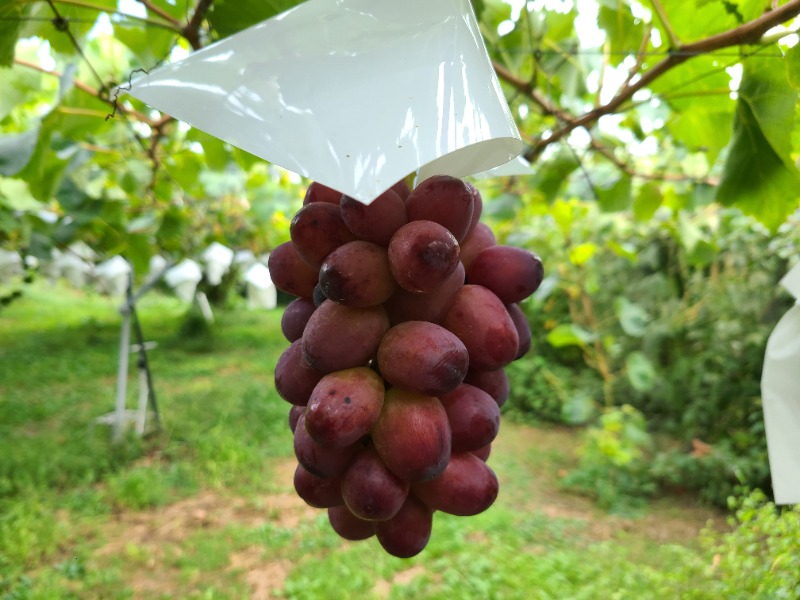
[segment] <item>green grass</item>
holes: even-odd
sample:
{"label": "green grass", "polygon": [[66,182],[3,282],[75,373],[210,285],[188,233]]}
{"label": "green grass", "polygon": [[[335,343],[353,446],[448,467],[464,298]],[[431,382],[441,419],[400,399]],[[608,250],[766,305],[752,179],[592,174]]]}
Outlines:
{"label": "green grass", "polygon": [[[186,327],[184,304],[152,293],[141,302],[140,315],[146,338],[160,343],[150,356],[164,430],[141,441],[133,435],[112,446],[108,427],[95,424],[95,418],[113,409],[120,319],[114,301],[39,284],[26,288],[26,296],[0,312],[0,597],[4,600],[27,598],[243,598],[259,588],[287,598],[661,598],[653,593],[689,557],[699,556],[684,531],[697,530],[711,513],[667,503],[634,520],[604,514],[584,499],[567,495],[558,488],[559,473],[574,463],[575,432],[505,423],[490,460],[501,481],[501,497],[487,513],[469,519],[437,514],[429,548],[410,561],[388,557],[374,540],[356,544],[343,542],[330,530],[323,511],[313,511],[294,497],[291,480],[292,443],[286,422],[288,408],[272,386],[273,366],[287,344],[280,334],[280,311],[254,312],[243,309],[219,313],[211,332]],[[661,522],[672,520],[682,528],[659,527]]]}

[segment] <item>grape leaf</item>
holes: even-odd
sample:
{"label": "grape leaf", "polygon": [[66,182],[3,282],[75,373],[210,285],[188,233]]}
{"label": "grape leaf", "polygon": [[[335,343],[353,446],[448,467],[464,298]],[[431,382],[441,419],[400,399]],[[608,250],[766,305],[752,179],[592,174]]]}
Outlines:
{"label": "grape leaf", "polygon": [[600,6],[598,14],[598,24],[606,33],[606,41],[610,48],[614,64],[621,62],[625,53],[635,54],[635,49],[640,46],[645,33],[645,24],[639,20],[634,19],[630,9],[626,3],[619,0],[600,0]]}
{"label": "grape leaf", "polygon": [[302,3],[302,0],[218,0],[213,4],[208,16],[208,21],[220,37],[224,38],[274,16]]}
{"label": "grape leaf", "polygon": [[743,76],[739,90],[739,98],[747,103],[764,136],[772,147],[775,153],[789,166],[794,166],[791,156],[791,126],[794,122],[798,93],[789,84],[786,68],[776,59],[769,57],[753,56],[744,62]]}
{"label": "grape leaf", "polygon": [[656,381],[656,373],[652,364],[649,360],[642,352],[634,351],[627,356],[626,361],[626,372],[629,380],[633,388],[641,392],[645,392],[651,389],[654,385]]}
{"label": "grape leaf", "polygon": [[598,203],[603,211],[610,212],[626,210],[631,205],[631,199],[632,181],[630,176],[624,173],[620,173],[619,178],[609,186],[597,185],[596,190]]}
{"label": "grape leaf", "polygon": [[39,135],[39,126],[23,133],[3,136],[0,136],[0,175],[15,175],[27,165],[36,147]]}
{"label": "grape leaf", "polygon": [[650,220],[661,205],[663,198],[660,188],[656,183],[649,182],[641,186],[633,204],[634,217],[640,221],[646,221]]}
{"label": "grape leaf", "polygon": [[17,0],[0,0],[0,67],[5,66],[10,66],[13,62],[16,44],[25,23],[25,18],[30,12],[31,4]]}
{"label": "grape leaf", "polygon": [[583,347],[593,342],[597,336],[593,333],[582,328],[580,326],[569,323],[570,324],[561,324],[557,326],[549,332],[546,338],[549,344],[557,348],[569,346],[579,346]]}
{"label": "grape leaf", "polygon": [[32,197],[29,190],[27,183],[19,179],[0,177],[0,203],[13,211],[20,211],[37,210],[42,208],[42,204]]}
{"label": "grape leaf", "polygon": [[765,136],[748,102],[740,98],[734,120],[734,132],[723,174],[717,193],[717,200],[724,205],[735,205],[746,213],[753,215],[774,231],[798,205],[800,178],[796,168],[788,166],[776,152]]}
{"label": "grape leaf", "polygon": [[647,325],[650,321],[650,317],[646,311],[640,306],[623,297],[619,297],[614,301],[614,306],[617,317],[624,332],[629,335],[635,337],[641,337],[645,334]]}
{"label": "grape leaf", "polygon": [[787,75],[787,79],[791,86],[800,91],[800,43],[787,50],[785,56],[785,60]]}

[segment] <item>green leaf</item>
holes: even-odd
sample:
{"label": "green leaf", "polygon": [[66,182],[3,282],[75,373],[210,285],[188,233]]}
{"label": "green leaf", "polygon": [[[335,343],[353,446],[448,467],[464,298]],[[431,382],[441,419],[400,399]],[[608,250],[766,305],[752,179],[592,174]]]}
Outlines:
{"label": "green leaf", "polygon": [[187,133],[187,140],[195,141],[201,144],[203,148],[203,152],[206,160],[206,164],[209,168],[220,171],[224,169],[228,165],[230,158],[230,154],[226,148],[225,142],[199,129],[194,128]]}
{"label": "green leaf", "polygon": [[274,16],[302,3],[303,0],[217,0],[213,4],[208,16],[208,21],[220,37],[224,38]]}
{"label": "green leaf", "polygon": [[571,247],[569,251],[569,259],[571,263],[577,266],[581,266],[594,256],[598,248],[593,242],[585,242]]}
{"label": "green leaf", "polygon": [[657,374],[652,364],[649,360],[642,352],[634,351],[627,356],[626,361],[626,374],[633,388],[640,392],[646,392],[653,388],[656,382]]}
{"label": "green leaf", "polygon": [[641,337],[645,334],[647,326],[650,320],[650,315],[640,306],[631,302],[626,297],[619,297],[614,301],[614,306],[617,317],[624,332],[629,335],[635,337]]}
{"label": "green leaf", "polygon": [[631,195],[632,181],[630,176],[624,173],[620,173],[618,179],[611,185],[607,187],[599,185],[596,187],[599,205],[603,211],[612,212],[626,210],[631,205]]}
{"label": "green leaf", "polygon": [[734,133],[716,199],[724,205],[735,205],[744,212],[754,216],[774,232],[798,204],[800,197],[800,176],[796,168],[787,166],[764,135],[750,106],[743,98],[739,100],[734,121]]}
{"label": "green leaf", "polygon": [[584,347],[596,339],[596,335],[574,324],[560,324],[549,332],[546,339],[550,345],[557,348],[571,346],[579,346]]}
{"label": "green leaf", "polygon": [[600,6],[598,14],[598,24],[606,33],[606,41],[610,48],[612,54],[611,59],[615,64],[622,61],[626,53],[633,55],[640,46],[645,33],[645,25],[642,21],[634,19],[629,6],[621,0],[600,0]]}
{"label": "green leaf", "polygon": [[484,209],[487,215],[497,219],[504,220],[513,219],[520,207],[522,202],[521,197],[515,194],[507,193],[503,193],[484,204]]}
{"label": "green leaf", "polygon": [[39,136],[39,127],[35,128],[20,134],[0,136],[0,175],[8,176],[17,174],[27,165],[36,147]]}
{"label": "green leaf", "polygon": [[114,36],[126,46],[137,58],[141,67],[150,69],[156,64],[165,59],[176,38],[176,33],[166,28],[152,27],[141,27],[133,25],[126,21],[121,23],[114,23]]}
{"label": "green leaf", "polygon": [[0,67],[9,66],[13,63],[16,43],[25,24],[25,18],[30,12],[32,4],[18,0],[0,0]]}
{"label": "green leaf", "polygon": [[744,63],[743,77],[739,89],[739,98],[748,104],[763,134],[777,155],[789,166],[795,166],[791,156],[791,132],[795,117],[795,110],[798,100],[798,93],[789,84],[786,67],[772,57],[751,56]]}
{"label": "green leaf", "polygon": [[587,423],[594,415],[596,411],[595,403],[590,395],[577,391],[561,406],[561,417],[566,424],[573,425],[579,425]]}
{"label": "green leaf", "polygon": [[662,204],[663,198],[659,185],[653,182],[649,182],[641,186],[633,204],[633,209],[634,217],[640,221],[649,221],[654,215],[657,210]]}
{"label": "green leaf", "polygon": [[42,204],[35,199],[31,194],[26,182],[19,179],[0,177],[0,203],[12,211],[30,211],[37,210],[42,208]]}
{"label": "green leaf", "polygon": [[800,44],[797,44],[786,51],[785,57],[784,61],[786,65],[787,77],[788,82],[797,90],[800,90]]}
{"label": "green leaf", "polygon": [[579,164],[573,153],[569,152],[568,150],[562,149],[551,160],[541,163],[537,169],[532,179],[532,185],[541,192],[548,202],[554,202],[566,181],[568,176],[578,168]]}

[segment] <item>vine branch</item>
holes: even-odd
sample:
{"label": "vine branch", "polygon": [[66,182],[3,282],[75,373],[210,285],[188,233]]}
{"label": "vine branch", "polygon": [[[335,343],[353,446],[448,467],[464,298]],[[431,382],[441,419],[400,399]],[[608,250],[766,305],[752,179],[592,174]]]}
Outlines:
{"label": "vine branch", "polygon": [[200,49],[203,44],[200,35],[200,29],[204,19],[214,0],[199,0],[191,17],[185,27],[180,30],[180,34],[187,40],[194,50]]}
{"label": "vine branch", "polygon": [[531,162],[535,161],[547,146],[562,139],[576,128],[589,126],[605,115],[614,113],[638,91],[646,87],[668,71],[695,56],[705,54],[729,47],[758,43],[763,35],[770,29],[800,14],[800,0],[790,0],[787,3],[749,22],[737,27],[692,43],[682,44],[672,48],[668,56],[643,73],[634,81],[632,77],[626,84],[622,86],[611,100],[579,116],[574,116],[557,107],[530,84],[520,79],[499,64],[495,64],[495,71],[500,79],[524,93],[547,114],[555,117],[562,123],[545,138],[538,139],[525,153],[524,157]]}
{"label": "vine branch", "polygon": [[172,25],[175,30],[180,30],[181,26],[181,22],[163,9],[154,4],[151,0],[136,0],[141,4],[150,12],[157,15]]}
{"label": "vine branch", "polygon": [[[78,89],[112,106],[115,105],[114,101],[106,95],[99,89],[76,79],[71,83]],[[118,105],[116,109],[153,128],[159,127],[163,119],[154,120],[137,110]],[[35,70],[44,74],[58,78],[63,77],[63,73],[55,70],[49,70],[35,63],[16,57],[14,57],[14,64]]]}

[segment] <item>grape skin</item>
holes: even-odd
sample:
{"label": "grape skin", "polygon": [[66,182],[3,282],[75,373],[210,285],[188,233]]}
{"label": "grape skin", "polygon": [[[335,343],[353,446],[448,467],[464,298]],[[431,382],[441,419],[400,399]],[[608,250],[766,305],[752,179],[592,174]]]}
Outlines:
{"label": "grape skin", "polygon": [[409,483],[398,477],[389,470],[373,447],[367,447],[355,458],[348,468],[342,480],[341,491],[345,503],[350,511],[357,517],[367,520],[380,521],[390,519],[400,510],[408,495]]}
{"label": "grape skin", "polygon": [[459,247],[455,237],[444,227],[431,221],[413,221],[398,229],[389,243],[388,254],[391,273],[399,286],[412,293],[428,293],[433,291],[451,275],[458,263]]}
{"label": "grape skin", "polygon": [[346,242],[353,241],[355,237],[346,226],[341,216],[339,207],[327,202],[312,202],[303,207],[293,218],[290,227],[290,236],[298,255],[311,267],[317,272],[329,253]]}
{"label": "grape skin", "polygon": [[360,240],[347,243],[332,251],[322,264],[319,279],[320,289],[327,298],[344,305],[355,307],[367,307],[383,304],[394,292],[397,286],[391,273],[386,249],[372,243]]}
{"label": "grape skin", "polygon": [[513,361],[518,352],[519,340],[515,326],[502,302],[491,291],[481,286],[468,284],[462,287],[456,295],[443,324],[463,342],[468,351],[470,368],[482,370],[491,370],[498,369]]}
{"label": "grape skin", "polygon": [[500,411],[498,405],[489,394],[478,388],[468,384],[462,384],[450,393],[440,396],[440,400],[448,416],[448,420],[451,430],[451,445],[453,454],[469,451],[475,451],[490,444],[496,438],[500,425]]}
{"label": "grape skin", "polygon": [[382,339],[377,354],[379,368],[383,378],[397,387],[424,395],[435,396],[449,392],[461,384],[469,366],[469,357],[466,347],[453,333],[438,325],[423,321],[408,321],[391,328]]}
{"label": "grape skin", "polygon": [[372,440],[376,449],[386,465],[401,479],[412,482],[432,479],[441,473],[446,466],[451,454],[451,433],[445,410],[438,398],[416,394],[395,387],[386,391],[383,410],[372,431]]}
{"label": "grape skin", "polygon": [[288,402],[295,405],[305,406],[311,393],[324,374],[307,365],[302,356],[301,340],[297,340],[290,345],[281,356],[276,364],[274,377],[276,389],[281,397]]}
{"label": "grape skin", "polygon": [[505,304],[511,304],[520,302],[534,293],[541,283],[543,276],[543,269],[541,261],[537,255],[527,250],[510,246],[496,245],[484,249],[477,254],[467,270],[467,278],[470,283],[480,285],[490,290]]}
{"label": "grape skin", "polygon": [[425,504],[411,494],[409,494],[405,502],[396,515],[390,519],[376,524],[376,531],[378,540],[381,545],[389,554],[401,558],[409,558],[418,554],[423,550],[429,541],[432,529],[433,513]]}
{"label": "grape skin", "polygon": [[305,411],[305,424],[307,432],[318,443],[325,446],[340,447],[351,445],[369,433],[379,416],[383,404],[384,388],[382,379],[373,371],[366,366],[329,373],[321,379],[312,392]]}
{"label": "grape skin", "polygon": [[285,242],[274,249],[270,254],[268,261],[268,268],[273,282],[277,288],[291,295],[310,298],[318,280],[318,272],[307,264],[298,253],[292,242]]}
{"label": "grape skin", "polygon": [[413,493],[432,509],[459,516],[470,516],[478,514],[488,509],[497,497],[499,487],[497,477],[489,466],[473,454],[468,452],[460,454],[453,454],[446,468],[440,476],[429,481],[417,483],[413,487]]}
{"label": "grape skin", "polygon": [[459,243],[464,239],[470,226],[474,210],[473,206],[474,202],[472,193],[465,182],[457,178],[445,175],[435,175],[420,183],[410,194],[407,200],[407,208],[409,221],[433,221],[448,229]]}
{"label": "grape skin", "polygon": [[306,325],[310,317],[316,309],[314,302],[308,298],[297,298],[288,304],[282,316],[281,323],[281,329],[284,336],[289,342],[293,342],[301,338]]}
{"label": "grape skin", "polygon": [[384,309],[380,306],[364,308],[353,308],[341,305],[326,299],[310,318],[302,339],[302,351],[305,362],[324,374],[354,367],[365,366],[375,355],[382,337],[389,328],[389,321]]}
{"label": "grape skin", "polygon": [[397,230],[408,222],[405,201],[392,188],[379,196],[368,206],[348,196],[344,196],[340,205],[340,209],[343,220],[352,233],[361,239],[370,242],[386,247]]}

